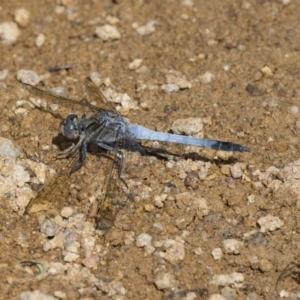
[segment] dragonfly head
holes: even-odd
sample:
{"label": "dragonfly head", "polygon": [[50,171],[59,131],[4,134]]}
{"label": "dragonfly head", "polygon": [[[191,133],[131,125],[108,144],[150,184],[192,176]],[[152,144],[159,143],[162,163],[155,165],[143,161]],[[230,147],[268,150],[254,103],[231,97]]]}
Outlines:
{"label": "dragonfly head", "polygon": [[77,115],[75,114],[71,114],[62,122],[61,127],[61,132],[65,138],[72,140],[77,139],[80,133],[79,132],[79,119]]}

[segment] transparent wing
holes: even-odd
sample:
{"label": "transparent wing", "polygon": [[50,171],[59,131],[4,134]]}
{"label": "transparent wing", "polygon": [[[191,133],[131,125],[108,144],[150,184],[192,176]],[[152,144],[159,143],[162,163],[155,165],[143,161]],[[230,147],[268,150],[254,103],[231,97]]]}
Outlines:
{"label": "transparent wing", "polygon": [[104,151],[100,148],[96,155],[89,155],[84,165],[77,171],[71,174],[70,171],[77,162],[79,158],[79,153],[72,157],[66,165],[66,159],[62,159],[55,163],[60,170],[47,181],[36,197],[31,200],[26,209],[25,213],[35,214],[45,210],[49,217],[58,215],[64,206],[70,206],[90,217],[95,218],[97,229],[103,230],[107,230],[113,226],[117,214],[125,203],[126,197],[125,186],[124,181],[119,180],[119,159],[116,153]]}
{"label": "transparent wing", "polygon": [[67,164],[65,159],[61,160],[56,160],[55,165],[58,170],[55,175],[52,175],[51,178],[46,179],[46,182],[35,198],[31,199],[25,210],[25,214],[37,213],[41,211],[47,211],[47,213],[51,215],[55,215],[59,214],[63,206],[66,206],[69,200],[70,192],[70,187],[72,182],[76,185],[76,178],[70,174],[70,171],[78,159],[78,152],[72,159],[71,158]]}
{"label": "transparent wing", "polygon": [[93,111],[101,111],[101,108],[98,107],[91,104],[85,99],[83,99],[80,101],[64,97],[60,95],[57,95],[49,91],[46,91],[38,88],[29,84],[23,83],[22,82],[22,87],[31,93],[37,96],[38,97],[48,100],[53,103],[60,102],[62,102],[66,104],[77,105],[90,108]]}
{"label": "transparent wing", "polygon": [[93,213],[95,213],[96,227],[101,230],[106,230],[110,229],[113,225],[117,215],[125,204],[126,202],[127,195],[126,191],[127,187],[125,182],[119,176],[119,170],[120,166],[118,154],[111,152],[101,156],[102,162],[106,161],[106,163],[102,163],[104,172],[104,181],[102,185],[101,194],[98,198],[97,205]]}
{"label": "transparent wing", "polygon": [[[126,191],[127,185],[121,176],[123,165],[123,152],[118,148],[120,144],[119,141],[124,138],[123,132],[104,127],[101,131],[90,140],[90,147],[95,149],[91,152],[96,152],[99,157],[99,152],[103,151],[100,156],[103,181],[101,185],[101,194],[98,198],[97,205],[89,216],[94,216],[96,219],[96,225],[98,229],[105,230],[109,229],[114,223],[115,218],[122,205],[124,205],[126,198]],[[114,135],[112,139],[114,143],[108,145],[103,145],[102,143],[105,138],[101,134],[101,133],[105,136],[106,131],[108,131]],[[109,146],[105,152],[102,147]]]}
{"label": "transparent wing", "polygon": [[90,98],[90,100],[94,100],[98,102],[97,103],[102,110],[112,111],[116,114],[119,114],[111,104],[109,103],[108,102],[105,97],[102,93],[97,87],[91,79],[92,78],[87,77],[85,80],[85,86]]}

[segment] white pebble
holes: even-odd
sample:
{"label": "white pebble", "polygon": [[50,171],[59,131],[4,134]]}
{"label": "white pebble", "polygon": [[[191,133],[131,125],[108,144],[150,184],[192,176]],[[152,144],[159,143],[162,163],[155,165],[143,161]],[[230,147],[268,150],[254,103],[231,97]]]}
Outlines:
{"label": "white pebble", "polygon": [[139,235],[136,238],[136,246],[139,247],[143,247],[151,245],[152,237],[151,235],[150,237],[150,235],[146,233],[143,233]]}
{"label": "white pebble", "polygon": [[60,229],[58,225],[50,220],[46,220],[46,221],[42,223],[40,229],[41,233],[46,235],[48,237],[53,237],[58,233]]}
{"label": "white pebble", "polygon": [[225,300],[227,299],[222,296],[223,295],[217,294],[213,294],[207,299],[210,300]]}
{"label": "white pebble", "polygon": [[289,4],[290,4],[291,0],[282,0],[282,4],[285,6]]}
{"label": "white pebble", "polygon": [[14,114],[16,115],[21,114],[19,115],[24,115],[28,113],[28,110],[25,108],[16,108],[18,109],[14,110]]}
{"label": "white pebble", "polygon": [[64,261],[67,262],[72,262],[76,261],[79,257],[79,255],[75,253],[70,252],[66,252],[64,256]]}
{"label": "white pebble", "polygon": [[12,22],[5,22],[0,24],[0,38],[4,44],[12,44],[16,42],[19,35],[20,35],[20,31],[16,23]]}
{"label": "white pebble", "polygon": [[218,286],[230,286],[241,287],[244,280],[244,276],[242,273],[234,272],[235,273],[228,274],[214,275],[212,280],[208,283]]}
{"label": "white pebble", "polygon": [[134,59],[133,61],[129,63],[128,67],[130,70],[134,70],[138,69],[141,65],[143,61],[143,59]]}
{"label": "white pebble", "polygon": [[156,28],[154,27],[157,25],[157,21],[153,20],[154,21],[151,21],[145,25],[143,26],[138,27],[136,30],[137,30],[138,34],[142,35],[142,36],[151,34],[151,33],[155,32]]}
{"label": "white pebble", "polygon": [[227,239],[222,242],[224,249],[225,253],[230,254],[238,254],[240,253],[240,249],[243,245],[243,242],[233,239]]}
{"label": "white pebble", "polygon": [[181,0],[181,5],[184,6],[193,6],[194,4],[193,0]]}
{"label": "white pebble", "polygon": [[65,249],[65,250],[69,252],[78,254],[79,253],[80,243],[76,241],[71,241],[73,242],[68,243]]}
{"label": "white pebble", "polygon": [[270,231],[274,231],[284,225],[283,221],[281,221],[279,217],[275,217],[269,214],[265,216],[258,219],[257,223],[259,224],[260,228],[260,232],[265,233],[263,232]]}
{"label": "white pebble", "polygon": [[191,88],[192,85],[191,84],[184,76],[180,77],[181,76],[177,76],[174,74],[167,74],[166,76],[166,80],[167,84],[174,84],[178,86],[179,86],[180,89],[187,89]]}
{"label": "white pebble", "polygon": [[167,273],[161,273],[163,274],[159,274],[155,277],[154,282],[155,286],[160,290],[169,289],[173,286],[174,282],[173,276],[171,274]]}
{"label": "white pebble", "polygon": [[50,262],[49,268],[48,268],[47,272],[49,275],[53,275],[54,277],[54,275],[63,274],[65,270],[64,265],[62,263],[58,262]]}
{"label": "white pebble", "polygon": [[214,248],[211,253],[214,259],[214,260],[218,260],[221,259],[221,258],[223,255],[222,249],[220,248]]}
{"label": "white pebble", "polygon": [[20,82],[29,84],[33,85],[37,85],[40,81],[41,80],[39,75],[35,72],[31,70],[28,70],[20,69],[17,73],[16,77]]}
{"label": "white pebble", "polygon": [[226,72],[230,70],[231,66],[230,68],[230,65],[225,65],[224,67],[223,65],[223,70]]}
{"label": "white pebble", "polygon": [[74,212],[74,211],[72,207],[63,207],[61,211],[61,213],[60,213],[63,218],[67,219],[72,216],[72,215]]}
{"label": "white pebble", "polygon": [[35,45],[39,48],[44,44],[45,40],[45,35],[42,33],[38,35],[35,40]]}
{"label": "white pebble", "polygon": [[162,90],[166,93],[173,93],[179,91],[180,87],[178,85],[171,83],[163,85],[162,86]]}
{"label": "white pebble", "polygon": [[215,78],[213,74],[209,72],[207,72],[201,76],[200,77],[200,81],[205,84],[209,84],[214,82],[215,80]]}
{"label": "white pebble", "polygon": [[202,251],[201,247],[199,247],[195,249],[194,250],[193,252],[197,255],[201,255],[203,253],[203,249]]}
{"label": "white pebble", "polygon": [[5,80],[5,79],[7,76],[9,72],[7,69],[4,69],[0,70],[0,80]]}
{"label": "white pebble", "polygon": [[65,292],[59,291],[54,291],[53,295],[57,298],[60,299],[67,299],[67,294]]}
{"label": "white pebble", "polygon": [[299,110],[298,106],[292,106],[290,110],[291,110],[291,113],[296,114],[300,111]]}
{"label": "white pebble", "polygon": [[39,290],[35,290],[33,291],[24,291],[19,294],[19,300],[55,300],[57,299],[52,296],[44,294]]}
{"label": "white pebble", "polygon": [[164,258],[172,264],[176,264],[183,260],[185,256],[185,253],[184,244],[178,241],[172,239],[168,239],[164,241],[163,242],[162,246],[164,250],[164,251],[159,252],[160,257]]}
{"label": "white pebble", "polygon": [[123,109],[127,110],[132,109],[135,105],[135,104],[127,93],[123,93],[125,94],[120,94],[118,97],[120,98],[120,102],[122,106]]}
{"label": "white pebble", "polygon": [[235,163],[234,165],[230,167],[231,174],[233,178],[237,179],[241,177],[242,177],[243,173],[243,171],[242,171],[240,163]]}
{"label": "white pebble", "polygon": [[85,267],[90,268],[96,267],[99,263],[99,256],[97,254],[93,254],[87,257],[82,260],[82,263]]}
{"label": "white pebble", "polygon": [[14,18],[15,22],[21,27],[27,27],[29,22],[30,14],[30,13],[27,9],[23,8],[20,8],[15,11]]}
{"label": "white pebble", "polygon": [[110,25],[106,24],[108,25],[100,26],[96,27],[95,33],[101,40],[105,41],[112,40],[116,40],[121,38],[121,35],[117,28],[114,26]]}
{"label": "white pebble", "polygon": [[97,71],[90,73],[89,76],[95,84],[96,86],[100,86],[101,82],[101,78],[99,72],[95,72]]}
{"label": "white pebble", "polygon": [[104,78],[103,83],[106,87],[108,87],[112,85],[111,80],[109,77],[105,77],[107,78]]}
{"label": "white pebble", "polygon": [[173,122],[172,127],[171,125],[171,130],[176,134],[194,135],[197,134],[203,130],[203,119],[201,118],[189,118],[185,119],[179,119]]}
{"label": "white pebble", "polygon": [[261,72],[262,72],[264,76],[269,77],[273,76],[273,72],[271,68],[269,66],[265,66],[261,68]]}
{"label": "white pebble", "polygon": [[58,109],[59,105],[57,104],[50,104],[50,108],[52,111],[56,111]]}
{"label": "white pebble", "polygon": [[18,157],[20,153],[20,149],[14,146],[14,145],[11,140],[4,138],[0,137],[0,157],[5,158],[14,158]]}
{"label": "white pebble", "polygon": [[289,296],[289,292],[284,290],[282,290],[279,292],[279,296],[282,298],[288,298]]}
{"label": "white pebble", "polygon": [[164,202],[165,202],[167,198],[167,194],[162,194],[160,195],[155,195],[154,200],[154,205],[159,208],[165,207],[164,206]]}

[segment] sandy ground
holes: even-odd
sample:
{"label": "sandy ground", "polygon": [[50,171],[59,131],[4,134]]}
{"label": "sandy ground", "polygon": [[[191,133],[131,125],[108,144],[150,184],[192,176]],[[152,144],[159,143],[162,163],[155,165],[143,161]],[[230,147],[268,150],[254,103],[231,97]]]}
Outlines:
{"label": "sandy ground", "polygon": [[[299,27],[300,1],[216,1],[142,1],[117,0],[113,1],[27,1],[11,0],[0,4],[0,60],[1,138],[1,159],[0,192],[1,203],[0,264],[1,274],[0,285],[1,299],[253,299],[300,298],[299,261],[300,155],[299,149],[300,51]],[[84,78],[90,75],[108,96],[131,100],[118,105],[120,112],[132,122],[160,131],[170,131],[175,120],[195,118],[204,126],[197,135],[207,138],[235,142],[251,148],[250,153],[227,153],[205,149],[149,143],[186,156],[164,158],[151,155],[126,154],[122,176],[128,185],[129,193],[121,186],[117,189],[123,197],[113,203],[117,213],[113,227],[107,231],[95,229],[95,218],[88,217],[105,178],[106,164],[92,157],[82,169],[71,176],[61,176],[58,180],[52,173],[70,165],[66,160],[53,160],[59,150],[54,142],[59,130],[60,120],[57,115],[65,117],[74,109],[45,99],[38,100],[20,87],[20,81],[30,80],[40,88],[51,89],[72,98],[81,99],[84,95]],[[46,213],[23,215],[25,206],[45,180],[48,189],[39,198],[48,208]],[[41,103],[44,110],[33,108],[27,99]],[[81,114],[89,110],[77,106],[76,111]],[[21,70],[30,70],[37,73],[29,74]],[[282,273],[290,262],[291,269]],[[22,7],[28,11],[15,11]]]}

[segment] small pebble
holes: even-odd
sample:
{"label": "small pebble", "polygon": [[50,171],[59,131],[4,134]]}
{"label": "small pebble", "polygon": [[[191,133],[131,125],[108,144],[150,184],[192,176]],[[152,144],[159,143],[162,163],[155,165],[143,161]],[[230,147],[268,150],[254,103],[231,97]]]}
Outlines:
{"label": "small pebble", "polygon": [[83,259],[82,262],[83,265],[88,268],[92,268],[97,266],[99,262],[99,256],[96,254],[94,254],[90,256]]}
{"label": "small pebble", "polygon": [[5,80],[5,79],[7,76],[9,72],[7,69],[4,69],[0,70],[0,80]]}
{"label": "small pebble", "polygon": [[50,275],[54,276],[59,274],[63,274],[65,270],[65,268],[63,264],[59,262],[50,262],[49,269],[48,267],[47,273]]}
{"label": "small pebble", "polygon": [[214,248],[211,253],[214,259],[214,260],[218,260],[221,259],[221,258],[223,255],[222,249],[220,248]]}
{"label": "small pebble", "polygon": [[164,92],[168,94],[171,93],[177,92],[181,89],[180,88],[178,85],[171,83],[167,84],[161,86],[163,87],[161,87]]}
{"label": "small pebble", "polygon": [[96,27],[95,34],[103,41],[113,40],[117,40],[121,38],[121,35],[117,28],[114,26],[110,25],[106,24],[108,25],[100,26]]}
{"label": "small pebble", "polygon": [[213,74],[209,72],[207,72],[201,76],[200,77],[200,81],[205,84],[210,84],[214,82],[215,80],[215,78]]}
{"label": "small pebble", "polygon": [[52,221],[51,220],[47,220],[43,222],[40,227],[40,232],[48,237],[53,237],[58,233],[60,229],[58,225]]}
{"label": "small pebble", "polygon": [[260,228],[260,232],[265,233],[263,232],[270,231],[274,231],[284,225],[283,221],[281,221],[279,217],[277,217],[273,216],[269,214],[265,216],[258,219],[257,223],[259,224]]}
{"label": "small pebble", "polygon": [[60,213],[63,218],[67,219],[73,215],[74,211],[72,207],[63,207],[61,211],[61,213]]}
{"label": "small pebble", "polygon": [[59,291],[54,291],[54,293],[53,293],[56,298],[61,299],[67,299],[67,294],[65,292]]}
{"label": "small pebble", "polygon": [[165,259],[171,263],[172,264],[177,264],[184,259],[185,255],[184,243],[171,239],[166,239],[168,240],[163,241],[162,248],[165,250],[160,252],[159,253],[160,257]]}
{"label": "small pebble", "polygon": [[24,291],[19,294],[19,300],[55,300],[57,299],[52,296],[44,294],[39,290],[35,290],[33,291]]}
{"label": "small pebble", "polygon": [[59,105],[57,104],[50,104],[50,106],[49,106],[52,111],[56,111],[59,107]]}
{"label": "small pebble", "polygon": [[21,27],[27,27],[29,23],[30,16],[30,12],[26,9],[24,8],[20,8],[15,11],[14,18],[15,22]]}
{"label": "small pebble", "polygon": [[264,187],[261,181],[256,181],[258,182],[254,182],[252,185],[254,189],[258,191],[263,189]]}
{"label": "small pebble", "polygon": [[210,300],[225,300],[227,299],[222,296],[223,295],[217,294],[213,294],[207,299]]}
{"label": "small pebble", "polygon": [[181,6],[194,6],[194,1],[192,0],[181,0],[181,4],[180,2]]}
{"label": "small pebble", "polygon": [[163,274],[159,274],[155,277],[154,282],[155,286],[160,290],[168,289],[172,288],[174,283],[174,279],[172,275],[168,273],[161,273]]}
{"label": "small pebble", "polygon": [[201,247],[199,247],[195,249],[194,250],[193,252],[197,255],[201,255],[203,253],[203,249],[202,251]]}
{"label": "small pebble", "polygon": [[242,273],[234,272],[235,273],[228,274],[214,275],[212,280],[208,283],[218,286],[222,286],[224,287],[226,286],[230,286],[241,287],[244,280],[244,276]]}
{"label": "small pebble", "polygon": [[66,251],[68,252],[65,252],[64,258],[63,258],[65,262],[72,262],[76,261],[79,257],[79,255],[75,253],[70,252]]}
{"label": "small pebble", "polygon": [[185,119],[179,119],[173,122],[171,129],[175,134],[193,135],[198,134],[203,130],[203,119],[201,118],[189,118]]}
{"label": "small pebble", "polygon": [[41,79],[39,75],[35,72],[31,70],[19,69],[16,76],[20,82],[30,84],[35,86],[36,85],[40,82]]}
{"label": "small pebble", "polygon": [[269,261],[271,260],[266,259],[262,258],[264,259],[260,259],[259,262],[259,269],[263,272],[268,272],[272,270],[273,268],[273,264]]}
{"label": "small pebble", "polygon": [[298,106],[292,106],[290,110],[291,110],[291,113],[296,114],[300,111],[299,110]]}
{"label": "small pebble", "polygon": [[142,36],[151,34],[151,33],[155,32],[156,28],[154,27],[158,24],[157,21],[153,20],[154,21],[151,21],[145,25],[143,26],[141,26],[136,29],[138,33],[138,34],[142,35]]}
{"label": "small pebble", "polygon": [[93,72],[89,74],[89,76],[95,84],[96,86],[100,86],[101,82],[102,84],[101,80],[101,77],[99,73],[100,72]]}
{"label": "small pebble", "polygon": [[16,158],[18,157],[20,153],[20,149],[14,145],[12,141],[8,139],[1,137],[0,138],[0,157],[5,158]]}
{"label": "small pebble", "polygon": [[139,247],[143,247],[151,245],[151,242],[153,238],[149,234],[143,233],[139,235],[136,238],[136,246]]}
{"label": "small pebble", "polygon": [[129,70],[134,70],[138,69],[141,65],[143,61],[143,59],[134,59],[128,66]]}
{"label": "small pebble", "polygon": [[164,204],[167,198],[167,194],[163,194],[159,195],[155,195],[154,200],[154,205],[159,208],[165,207],[164,206]]}
{"label": "small pebble", "polygon": [[21,32],[20,31],[16,23],[12,22],[5,22],[0,24],[0,41],[1,39],[4,44],[12,44],[16,42]]}
{"label": "small pebble", "polygon": [[225,65],[224,67],[223,65],[223,70],[226,72],[230,70],[231,66],[230,68],[230,65]]}
{"label": "small pebble", "polygon": [[42,33],[38,35],[35,40],[35,44],[39,49],[45,42],[45,35]]}
{"label": "small pebble", "polygon": [[241,177],[242,177],[243,173],[242,169],[241,168],[240,163],[235,163],[234,165],[230,167],[231,174],[233,178],[237,179]]}
{"label": "small pebble", "polygon": [[272,70],[269,66],[265,66],[261,68],[261,71],[265,77],[271,77],[273,76],[273,72]]}
{"label": "small pebble", "polygon": [[223,241],[224,252],[228,254],[239,254],[240,252],[240,248],[243,246],[243,242],[233,239],[227,239]]}

